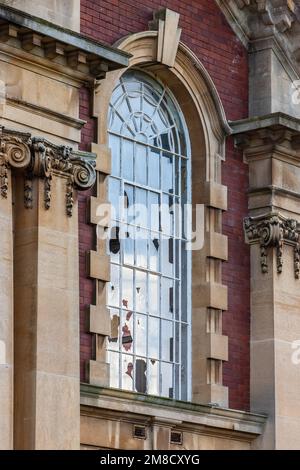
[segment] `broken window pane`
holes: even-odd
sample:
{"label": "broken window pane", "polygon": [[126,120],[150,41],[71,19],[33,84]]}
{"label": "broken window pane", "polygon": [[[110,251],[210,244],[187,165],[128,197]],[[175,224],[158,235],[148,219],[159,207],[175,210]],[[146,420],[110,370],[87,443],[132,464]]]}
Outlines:
{"label": "broken window pane", "polygon": [[135,364],[135,388],[137,392],[142,393],[146,393],[147,391],[147,365],[146,360],[141,358],[137,358]]}
{"label": "broken window pane", "polygon": [[136,310],[140,312],[145,312],[147,307],[147,273],[136,270],[136,275]]}
{"label": "broken window pane", "polygon": [[148,362],[149,374],[148,393],[154,395],[159,395],[159,363],[158,361],[154,359],[149,359]]}
{"label": "broken window pane", "polygon": [[122,373],[122,388],[125,390],[133,390],[134,376],[134,361],[133,356],[124,354],[121,355]]}
{"label": "broken window pane", "polygon": [[133,309],[133,270],[128,268],[123,267],[122,270],[122,306],[124,309],[131,310]]}
{"label": "broken window pane", "polygon": [[129,310],[130,311],[123,311],[122,314],[121,335],[122,339],[122,351],[125,352],[130,353],[128,352],[133,353],[133,312]]}
{"label": "broken window pane", "polygon": [[149,239],[148,243],[149,249],[149,270],[158,272],[160,268],[159,264],[160,260],[160,239],[158,234],[154,234],[150,232],[149,233]]}
{"label": "broken window pane", "polygon": [[123,250],[123,256],[124,264],[134,265],[134,240],[135,236],[134,232],[134,227],[133,227],[129,225],[124,227],[124,231]]}
{"label": "broken window pane", "polygon": [[110,309],[111,327],[111,334],[108,338],[108,349],[112,350],[119,351],[119,337],[120,319],[120,315],[119,310],[115,309]]}
{"label": "broken window pane", "polygon": [[147,316],[144,315],[136,314],[135,329],[136,350],[136,354],[137,354],[141,356],[146,356],[147,354]]}

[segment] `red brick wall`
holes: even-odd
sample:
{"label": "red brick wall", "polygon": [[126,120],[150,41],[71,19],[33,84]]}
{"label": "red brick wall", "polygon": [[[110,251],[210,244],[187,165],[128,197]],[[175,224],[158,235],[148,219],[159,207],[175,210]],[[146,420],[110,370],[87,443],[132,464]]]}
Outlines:
{"label": "red brick wall", "polygon": [[[181,39],[195,52],[210,74],[219,92],[228,120],[240,119],[247,116],[248,100],[248,74],[247,53],[228,25],[226,20],[213,0],[81,0],[81,27],[82,33],[95,39],[111,44],[120,38],[130,33],[146,30],[154,10],[165,6],[180,13],[180,25],[183,31]],[[224,334],[229,335],[229,361],[224,367],[224,383],[229,386],[231,408],[248,409],[249,405],[249,251],[243,240],[242,221],[247,212],[247,167],[243,164],[241,154],[233,149],[232,139],[228,139],[226,161],[223,165],[223,184],[227,184],[229,191],[229,211],[224,217],[223,233],[229,236],[229,262],[224,265],[224,281],[229,287],[229,310],[224,315]],[[85,225],[83,213],[87,204],[83,195],[80,202],[81,218],[81,260],[83,264],[84,250],[90,248],[88,243],[94,243],[90,228]],[[82,263],[81,278],[81,310],[92,301],[93,290],[90,281],[86,280]],[[84,380],[83,364],[91,356],[91,336],[84,332],[84,327],[82,322],[81,339],[82,380]],[[82,138],[85,143],[89,142],[92,130],[90,121]],[[87,119],[88,113],[84,96],[81,117]]]}

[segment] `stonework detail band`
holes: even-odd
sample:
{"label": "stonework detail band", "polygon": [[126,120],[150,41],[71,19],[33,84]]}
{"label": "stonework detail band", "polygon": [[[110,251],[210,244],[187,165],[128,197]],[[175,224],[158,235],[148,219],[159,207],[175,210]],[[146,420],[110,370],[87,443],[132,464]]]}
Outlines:
{"label": "stonework detail band", "polygon": [[96,155],[91,153],[74,151],[69,147],[56,145],[42,138],[35,138],[28,134],[8,130],[4,128],[0,128],[0,193],[2,198],[7,198],[8,194],[8,170],[24,170],[24,204],[27,209],[33,208],[33,181],[35,177],[42,178],[44,182],[44,206],[47,211],[51,206],[51,199],[52,179],[53,175],[59,176],[66,179],[66,212],[68,216],[72,216],[74,200],[73,196],[75,187],[78,190],[86,190],[93,186],[96,180]]}
{"label": "stonework detail band", "polygon": [[289,245],[294,247],[294,266],[295,278],[299,280],[300,274],[300,223],[293,219],[288,219],[278,213],[273,213],[263,216],[246,218],[244,221],[244,229],[247,242],[251,244],[258,243],[260,244],[260,260],[262,273],[268,273],[268,249],[275,249],[276,251],[277,272],[280,274],[282,272],[283,264],[283,253],[284,245]]}

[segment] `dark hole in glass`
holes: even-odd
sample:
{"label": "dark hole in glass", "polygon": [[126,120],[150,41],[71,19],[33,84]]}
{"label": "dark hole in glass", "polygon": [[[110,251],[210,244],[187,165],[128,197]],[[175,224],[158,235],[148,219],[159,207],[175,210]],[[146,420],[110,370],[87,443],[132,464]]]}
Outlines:
{"label": "dark hole in glass", "polygon": [[137,359],[136,362],[136,369],[135,373],[136,383],[136,391],[142,393],[146,393],[147,389],[147,385],[146,372],[147,366],[145,361],[141,359]]}
{"label": "dark hole in glass", "polygon": [[153,243],[157,251],[159,250],[159,239],[156,238],[152,240]]}
{"label": "dark hole in glass", "polygon": [[123,348],[127,351],[131,350],[133,339],[131,335],[131,332],[127,325],[124,325],[122,329],[122,342]]}
{"label": "dark hole in glass", "polygon": [[172,264],[173,264],[174,260],[173,251],[173,240],[171,237],[169,240],[169,263]]}
{"label": "dark hole in glass", "polygon": [[169,304],[170,312],[173,313],[174,309],[173,294],[173,288],[172,286],[169,290]]}
{"label": "dark hole in glass", "polygon": [[129,199],[128,195],[126,191],[124,191],[124,207],[127,209],[129,206]]}
{"label": "dark hole in glass", "polygon": [[119,253],[120,249],[120,243],[119,236],[120,228],[118,227],[113,227],[111,230],[111,237],[109,243],[109,248],[111,253],[115,254]]}

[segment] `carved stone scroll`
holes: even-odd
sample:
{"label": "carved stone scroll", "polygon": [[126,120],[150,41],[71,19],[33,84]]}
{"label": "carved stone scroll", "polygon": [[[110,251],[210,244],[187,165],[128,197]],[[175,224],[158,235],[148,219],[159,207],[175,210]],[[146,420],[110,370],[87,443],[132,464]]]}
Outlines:
{"label": "carved stone scroll", "polygon": [[36,177],[44,179],[44,205],[46,210],[49,210],[51,206],[51,185],[53,174],[67,179],[66,190],[66,212],[68,216],[72,216],[74,199],[74,189],[81,190],[86,190],[93,186],[96,180],[95,161],[96,155],[91,153],[74,151],[69,147],[56,145],[42,138],[32,138],[30,134],[21,133],[1,128],[0,131],[0,196],[7,199],[8,187],[8,169],[24,171],[24,204],[27,209],[33,208],[33,179]]}
{"label": "carved stone scroll", "polygon": [[249,244],[260,243],[260,257],[262,273],[268,273],[268,253],[269,249],[276,249],[277,271],[280,274],[283,268],[283,253],[284,245],[290,245],[294,247],[294,266],[295,278],[299,280],[300,274],[300,223],[293,219],[288,219],[277,213],[273,213],[263,216],[246,218],[244,221],[244,227],[246,238]]}

